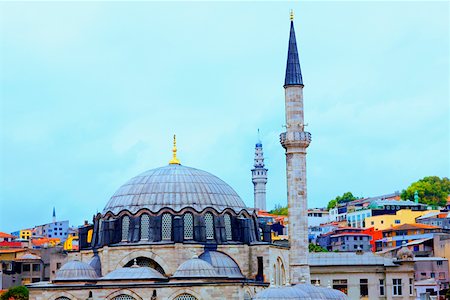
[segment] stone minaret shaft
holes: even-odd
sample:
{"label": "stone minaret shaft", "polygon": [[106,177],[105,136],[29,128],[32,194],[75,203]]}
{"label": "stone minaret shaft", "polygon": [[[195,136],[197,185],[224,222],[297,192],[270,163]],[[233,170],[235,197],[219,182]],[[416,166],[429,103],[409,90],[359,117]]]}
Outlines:
{"label": "stone minaret shaft", "polygon": [[308,253],[307,195],[306,172],[306,148],[309,146],[311,139],[310,133],[304,131],[303,88],[303,83],[297,49],[293,20],[293,15],[291,14],[289,46],[285,80],[285,99],[286,131],[280,135],[280,141],[286,152],[287,193],[289,212],[289,235],[290,249],[289,253],[290,277],[290,282],[294,284],[301,282],[303,278],[308,283],[310,279],[310,272],[307,259]]}
{"label": "stone minaret shaft", "polygon": [[252,181],[254,185],[254,208],[261,210],[266,210],[266,193],[267,173],[268,169],[265,168],[264,164],[264,160],[262,144],[263,143],[259,142],[255,144],[255,149],[254,168],[250,171],[252,171]]}

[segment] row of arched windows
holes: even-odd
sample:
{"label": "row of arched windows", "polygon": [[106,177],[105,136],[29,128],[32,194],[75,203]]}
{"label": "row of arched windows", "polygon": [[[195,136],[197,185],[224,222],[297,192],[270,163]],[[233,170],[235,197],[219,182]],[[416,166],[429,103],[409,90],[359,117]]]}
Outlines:
{"label": "row of arched windows", "polygon": [[[161,226],[161,236],[162,240],[172,240],[172,216],[169,212],[162,215]],[[192,240],[194,237],[194,217],[192,213],[186,213],[183,215],[184,237],[185,240]],[[214,228],[214,217],[212,213],[208,212],[204,214],[206,237],[209,241],[215,239]],[[149,226],[150,228],[150,218],[148,214],[142,214],[140,221],[140,232],[141,240],[145,241],[150,239],[149,235],[150,233]],[[127,241],[130,228],[130,217],[125,215],[122,219],[122,241]],[[227,240],[232,240],[232,235],[231,216],[225,213],[224,218],[225,232]],[[102,226],[101,220],[98,226]]]}
{"label": "row of arched windows", "polygon": [[[183,293],[175,298],[174,300],[197,300],[197,298],[189,294],[185,293]],[[111,300],[136,300],[135,298],[129,295],[123,294],[116,296]],[[64,296],[56,298],[56,300],[71,300],[67,297]]]}

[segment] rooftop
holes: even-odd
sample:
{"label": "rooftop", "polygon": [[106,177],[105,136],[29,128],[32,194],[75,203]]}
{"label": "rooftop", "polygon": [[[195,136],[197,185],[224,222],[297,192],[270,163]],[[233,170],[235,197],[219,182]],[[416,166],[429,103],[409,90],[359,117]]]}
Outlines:
{"label": "rooftop", "polygon": [[384,257],[368,252],[363,253],[359,254],[352,252],[318,252],[316,253],[309,253],[308,262],[311,267],[320,266],[357,266],[355,265],[364,266],[372,266],[376,265],[385,266],[397,266],[393,261],[393,259]]}

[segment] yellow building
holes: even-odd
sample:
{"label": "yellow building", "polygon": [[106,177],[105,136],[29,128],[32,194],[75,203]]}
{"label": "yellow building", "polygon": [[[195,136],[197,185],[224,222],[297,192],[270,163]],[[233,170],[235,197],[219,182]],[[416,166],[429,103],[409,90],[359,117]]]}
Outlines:
{"label": "yellow building", "polygon": [[436,210],[418,211],[414,211],[410,209],[405,209],[397,211],[395,215],[381,215],[369,217],[365,218],[365,228],[369,228],[374,227],[375,230],[384,230],[397,225],[409,223],[411,224],[416,223],[416,218],[420,217],[428,213],[433,212],[439,212]]}
{"label": "yellow building", "polygon": [[20,230],[20,239],[28,240],[30,239],[32,234],[32,230],[30,229],[23,229],[25,230]]}

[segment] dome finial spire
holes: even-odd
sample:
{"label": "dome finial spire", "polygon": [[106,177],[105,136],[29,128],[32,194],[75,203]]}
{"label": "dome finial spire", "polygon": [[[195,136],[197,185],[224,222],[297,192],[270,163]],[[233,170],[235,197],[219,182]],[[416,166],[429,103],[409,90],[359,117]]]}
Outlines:
{"label": "dome finial spire", "polygon": [[290,11],[290,20],[293,21],[294,19],[294,12],[292,8]]}
{"label": "dome finial spire", "polygon": [[180,164],[180,162],[177,157],[177,151],[176,140],[176,136],[174,133],[173,140],[173,148],[172,150],[173,154],[172,158],[169,162],[169,164]]}

